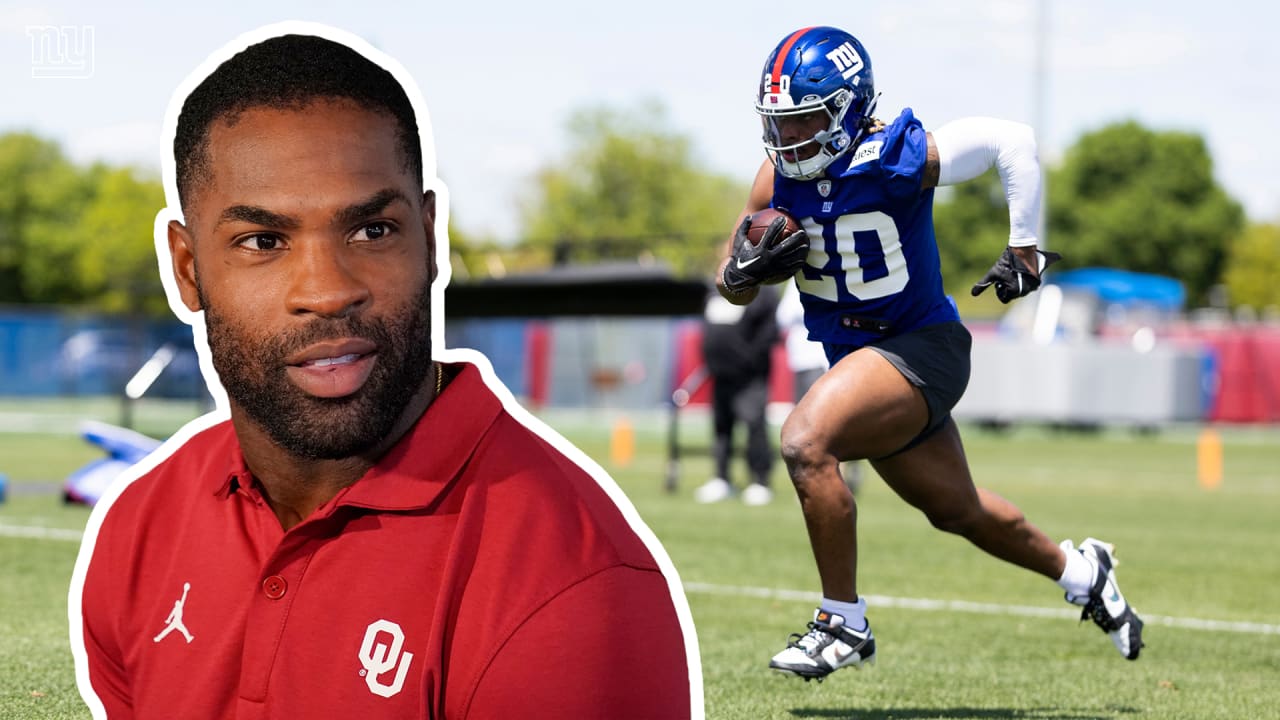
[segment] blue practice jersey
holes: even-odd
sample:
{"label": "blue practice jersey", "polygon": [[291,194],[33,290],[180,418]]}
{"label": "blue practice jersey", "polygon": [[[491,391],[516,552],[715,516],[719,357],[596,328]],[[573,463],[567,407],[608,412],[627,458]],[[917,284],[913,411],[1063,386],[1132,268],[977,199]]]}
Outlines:
{"label": "blue practice jersey", "polygon": [[926,131],[908,108],[892,124],[866,137],[857,148],[831,163],[822,179],[803,181],[789,179],[775,173],[773,207],[786,210],[802,224],[811,242],[806,264],[796,276],[810,339],[829,343],[861,346],[881,338],[935,323],[959,320],[958,313],[944,293],[932,217],[933,189],[922,190],[922,176],[927,154]]}

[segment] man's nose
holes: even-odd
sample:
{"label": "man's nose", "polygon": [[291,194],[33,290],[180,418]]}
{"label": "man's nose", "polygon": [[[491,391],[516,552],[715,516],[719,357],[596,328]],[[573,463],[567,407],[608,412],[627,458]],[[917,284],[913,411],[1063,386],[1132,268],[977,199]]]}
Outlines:
{"label": "man's nose", "polygon": [[290,287],[286,302],[290,314],[315,314],[330,317],[341,317],[367,303],[371,296],[370,284],[353,270],[353,264],[345,252],[345,242],[328,238],[311,240],[299,238],[295,240],[292,256]]}
{"label": "man's nose", "polygon": [[808,139],[808,137],[803,136],[802,129],[799,125],[793,122],[788,122],[779,125],[779,133],[783,141],[783,145],[790,145]]}

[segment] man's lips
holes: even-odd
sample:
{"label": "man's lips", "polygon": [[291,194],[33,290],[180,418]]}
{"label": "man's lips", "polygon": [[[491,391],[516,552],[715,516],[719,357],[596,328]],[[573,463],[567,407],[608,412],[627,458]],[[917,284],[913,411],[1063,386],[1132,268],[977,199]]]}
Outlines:
{"label": "man's lips", "polygon": [[371,341],[361,338],[345,338],[319,342],[311,345],[285,359],[285,364],[293,366],[323,366],[335,364],[339,361],[351,362],[362,356],[376,352],[377,346]]}
{"label": "man's lips", "polygon": [[309,360],[299,364],[300,367],[325,367],[331,365],[344,364],[353,362],[363,356],[357,353],[353,353],[337,357],[327,357],[315,360]]}
{"label": "man's lips", "polygon": [[355,338],[316,343],[287,358],[286,376],[301,390],[315,397],[334,398],[350,395],[359,390],[368,378],[377,358],[377,345],[367,340]]}

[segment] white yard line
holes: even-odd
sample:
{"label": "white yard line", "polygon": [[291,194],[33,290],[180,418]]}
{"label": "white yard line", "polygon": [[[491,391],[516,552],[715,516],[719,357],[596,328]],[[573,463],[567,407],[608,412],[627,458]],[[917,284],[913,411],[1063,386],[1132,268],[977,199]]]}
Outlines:
{"label": "white yard line", "polygon": [[[932,611],[945,611],[981,614],[1078,619],[1079,611],[1066,608],[1055,608],[919,598],[905,598],[875,595],[864,595],[868,605],[874,607]],[[1229,632],[1257,635],[1280,635],[1280,625],[1238,621],[1228,621],[1157,615],[1140,614],[1146,625],[1159,625],[1184,629]],[[687,593],[733,596],[809,602],[816,605],[821,599],[819,592],[742,586],[734,586],[695,582],[685,582],[684,587]]]}
{"label": "white yard line", "polygon": [[79,542],[82,537],[82,530],[25,525],[12,525],[0,523],[0,536],[8,537],[75,542]]}
{"label": "white yard line", "polygon": [[[1080,612],[1066,608],[1058,608],[922,598],[906,598],[877,595],[864,595],[869,606],[926,611],[944,611],[991,615],[1049,618],[1077,619]],[[1141,615],[1146,624],[1196,630],[1228,632],[1257,635],[1280,635],[1280,625],[1240,621],[1230,621],[1145,614]],[[744,586],[736,586],[686,581],[684,588],[687,593],[757,598],[804,602],[816,604],[821,600],[820,594],[810,591]],[[80,542],[82,535],[80,530],[26,525],[0,524],[0,536],[44,540]]]}

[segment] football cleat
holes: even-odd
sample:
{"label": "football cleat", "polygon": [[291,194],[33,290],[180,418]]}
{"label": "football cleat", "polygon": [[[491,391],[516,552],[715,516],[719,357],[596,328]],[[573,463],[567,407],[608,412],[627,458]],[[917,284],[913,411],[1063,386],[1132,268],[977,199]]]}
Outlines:
{"label": "football cleat", "polygon": [[798,676],[808,681],[814,679],[821,681],[832,672],[843,667],[853,666],[856,670],[864,664],[874,665],[876,649],[875,640],[868,623],[864,630],[856,631],[846,627],[842,616],[826,612],[818,608],[815,612],[813,621],[808,624],[808,631],[803,634],[791,634],[788,647],[771,658],[769,667],[781,672]]}
{"label": "football cleat", "polygon": [[694,493],[695,502],[706,504],[719,502],[727,499],[733,495],[733,487],[728,481],[722,478],[713,478],[697,488]]}
{"label": "football cleat", "polygon": [[[1127,602],[1119,590],[1115,574],[1114,546],[1091,537],[1082,542],[1078,551],[1095,567],[1095,580],[1087,596],[1066,594],[1066,601],[1083,606],[1081,621],[1091,619],[1108,635],[1119,652],[1128,660],[1136,660],[1143,645],[1141,637],[1143,622]],[[1071,540],[1061,543],[1062,548],[1069,552],[1073,550]]]}

